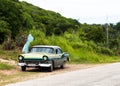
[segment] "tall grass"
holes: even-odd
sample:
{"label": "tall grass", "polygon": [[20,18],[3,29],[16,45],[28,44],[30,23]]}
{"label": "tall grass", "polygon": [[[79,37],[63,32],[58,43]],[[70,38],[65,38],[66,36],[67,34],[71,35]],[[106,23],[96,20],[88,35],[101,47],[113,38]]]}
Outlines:
{"label": "tall grass", "polygon": [[79,63],[102,63],[111,62],[115,62],[120,61],[120,58],[116,56],[111,56],[98,53],[84,49],[80,49],[78,50],[74,50],[76,51],[71,54],[72,55],[71,58],[71,64],[72,62]]}
{"label": "tall grass", "polygon": [[0,58],[3,59],[9,60],[13,60],[17,61],[18,59],[18,54],[20,54],[21,53],[19,49],[18,51],[18,49],[9,51],[10,50],[1,50],[0,48]]}
{"label": "tall grass", "polygon": [[38,30],[31,30],[30,32],[35,38],[35,39],[31,44],[31,46],[36,45],[55,45],[60,46],[63,50],[64,51],[69,53],[70,54],[71,62],[78,63],[97,63],[112,62],[119,61],[119,58],[112,56],[113,54],[113,52],[109,49],[102,47],[101,47],[97,45],[92,41],[81,40],[84,38],[81,39],[80,34],[76,33],[77,34],[68,33],[67,31],[64,35],[63,33],[63,36],[54,36],[56,35],[49,36],[45,36],[45,35],[42,31]]}

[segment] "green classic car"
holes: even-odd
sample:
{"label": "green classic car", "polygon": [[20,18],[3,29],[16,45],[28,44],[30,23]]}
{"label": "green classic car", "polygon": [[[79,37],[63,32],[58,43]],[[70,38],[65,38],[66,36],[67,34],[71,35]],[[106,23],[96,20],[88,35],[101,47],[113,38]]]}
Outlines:
{"label": "green classic car", "polygon": [[35,45],[37,46],[33,46],[30,51],[29,53],[25,54],[20,54],[18,57],[19,63],[18,61],[18,66],[21,66],[21,69],[22,71],[26,71],[26,68],[29,67],[36,67],[34,68],[38,67],[36,68],[46,67],[49,69],[47,70],[51,72],[51,70],[52,72],[54,68],[59,67],[64,68],[65,63],[68,61],[69,61],[69,54],[67,53],[63,53],[62,49],[58,46],[54,46],[40,45]]}

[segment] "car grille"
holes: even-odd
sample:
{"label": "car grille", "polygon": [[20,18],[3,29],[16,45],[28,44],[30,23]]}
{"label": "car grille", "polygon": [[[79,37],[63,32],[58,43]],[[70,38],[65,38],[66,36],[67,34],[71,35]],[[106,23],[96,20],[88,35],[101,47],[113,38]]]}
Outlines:
{"label": "car grille", "polygon": [[34,64],[38,65],[40,63],[47,63],[47,61],[41,60],[42,61],[30,60],[25,60],[24,62],[27,64]]}
{"label": "car grille", "polygon": [[25,61],[26,64],[30,64],[28,63],[33,64],[39,64],[39,61]]}

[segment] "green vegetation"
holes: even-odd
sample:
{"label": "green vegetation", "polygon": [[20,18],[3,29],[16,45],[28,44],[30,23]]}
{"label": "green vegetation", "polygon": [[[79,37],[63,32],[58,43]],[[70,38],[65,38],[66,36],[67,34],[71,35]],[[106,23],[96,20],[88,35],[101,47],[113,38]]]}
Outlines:
{"label": "green vegetation", "polygon": [[69,52],[70,53],[71,61],[70,63],[100,63],[113,62],[120,61],[120,59],[117,55],[116,57],[112,50],[109,49],[104,47],[101,47],[96,44],[92,41],[83,41],[79,39],[81,38],[78,38],[78,35],[80,34],[71,34],[67,32],[65,33],[61,36],[54,36],[56,35],[48,36],[46,37],[44,33],[38,30],[30,30],[30,33],[33,34],[34,38],[35,36],[35,40],[31,43],[31,47],[33,45],[45,44],[43,45],[56,45],[61,46],[61,47],[65,52]]}
{"label": "green vegetation", "polygon": [[15,69],[15,66],[3,63],[0,62],[0,70],[6,70]]}
{"label": "green vegetation", "polygon": [[31,44],[31,46],[40,44],[43,45],[57,45],[61,47],[64,51],[70,53],[71,61],[71,63],[100,63],[111,62],[115,62],[120,60],[119,56],[120,54],[120,23],[119,21],[116,25],[110,23],[108,27],[109,27],[109,42],[107,46],[106,43],[106,24],[90,24],[92,25],[86,24],[82,24],[75,19],[67,18],[64,17],[58,13],[40,8],[26,2],[21,2],[18,0],[0,0],[0,58],[5,59],[10,59],[18,61],[17,60],[17,56],[20,52],[26,41],[28,34],[31,33],[35,39]]}
{"label": "green vegetation", "polygon": [[21,53],[19,49],[18,51],[18,49],[9,51],[10,50],[2,50],[0,47],[0,59],[13,60],[17,61],[19,59],[17,57],[19,56],[17,55]]}

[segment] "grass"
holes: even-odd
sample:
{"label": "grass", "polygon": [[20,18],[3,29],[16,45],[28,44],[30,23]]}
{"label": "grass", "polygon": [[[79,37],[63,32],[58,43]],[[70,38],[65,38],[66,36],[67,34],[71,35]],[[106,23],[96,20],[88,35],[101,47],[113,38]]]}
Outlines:
{"label": "grass", "polygon": [[87,63],[85,64],[91,63],[93,64],[106,63],[119,62],[120,60],[119,56],[113,56],[105,55],[93,52],[94,51],[89,51],[85,49],[78,49],[80,50],[75,50],[75,51],[71,53],[71,62],[69,63]]}
{"label": "grass", "polygon": [[17,50],[8,51],[10,50],[1,50],[0,48],[0,58],[8,60],[13,60],[17,61],[18,58],[17,58],[20,53],[21,53],[20,50],[16,49]]}
{"label": "grass", "polygon": [[39,73],[35,72],[21,72],[19,71],[15,73],[9,75],[3,74],[0,73],[0,86],[5,86],[6,84],[18,82],[24,81],[30,78],[26,78],[37,74]]}
{"label": "grass", "polygon": [[16,67],[15,66],[3,63],[0,62],[0,70],[6,70],[15,69]]}

